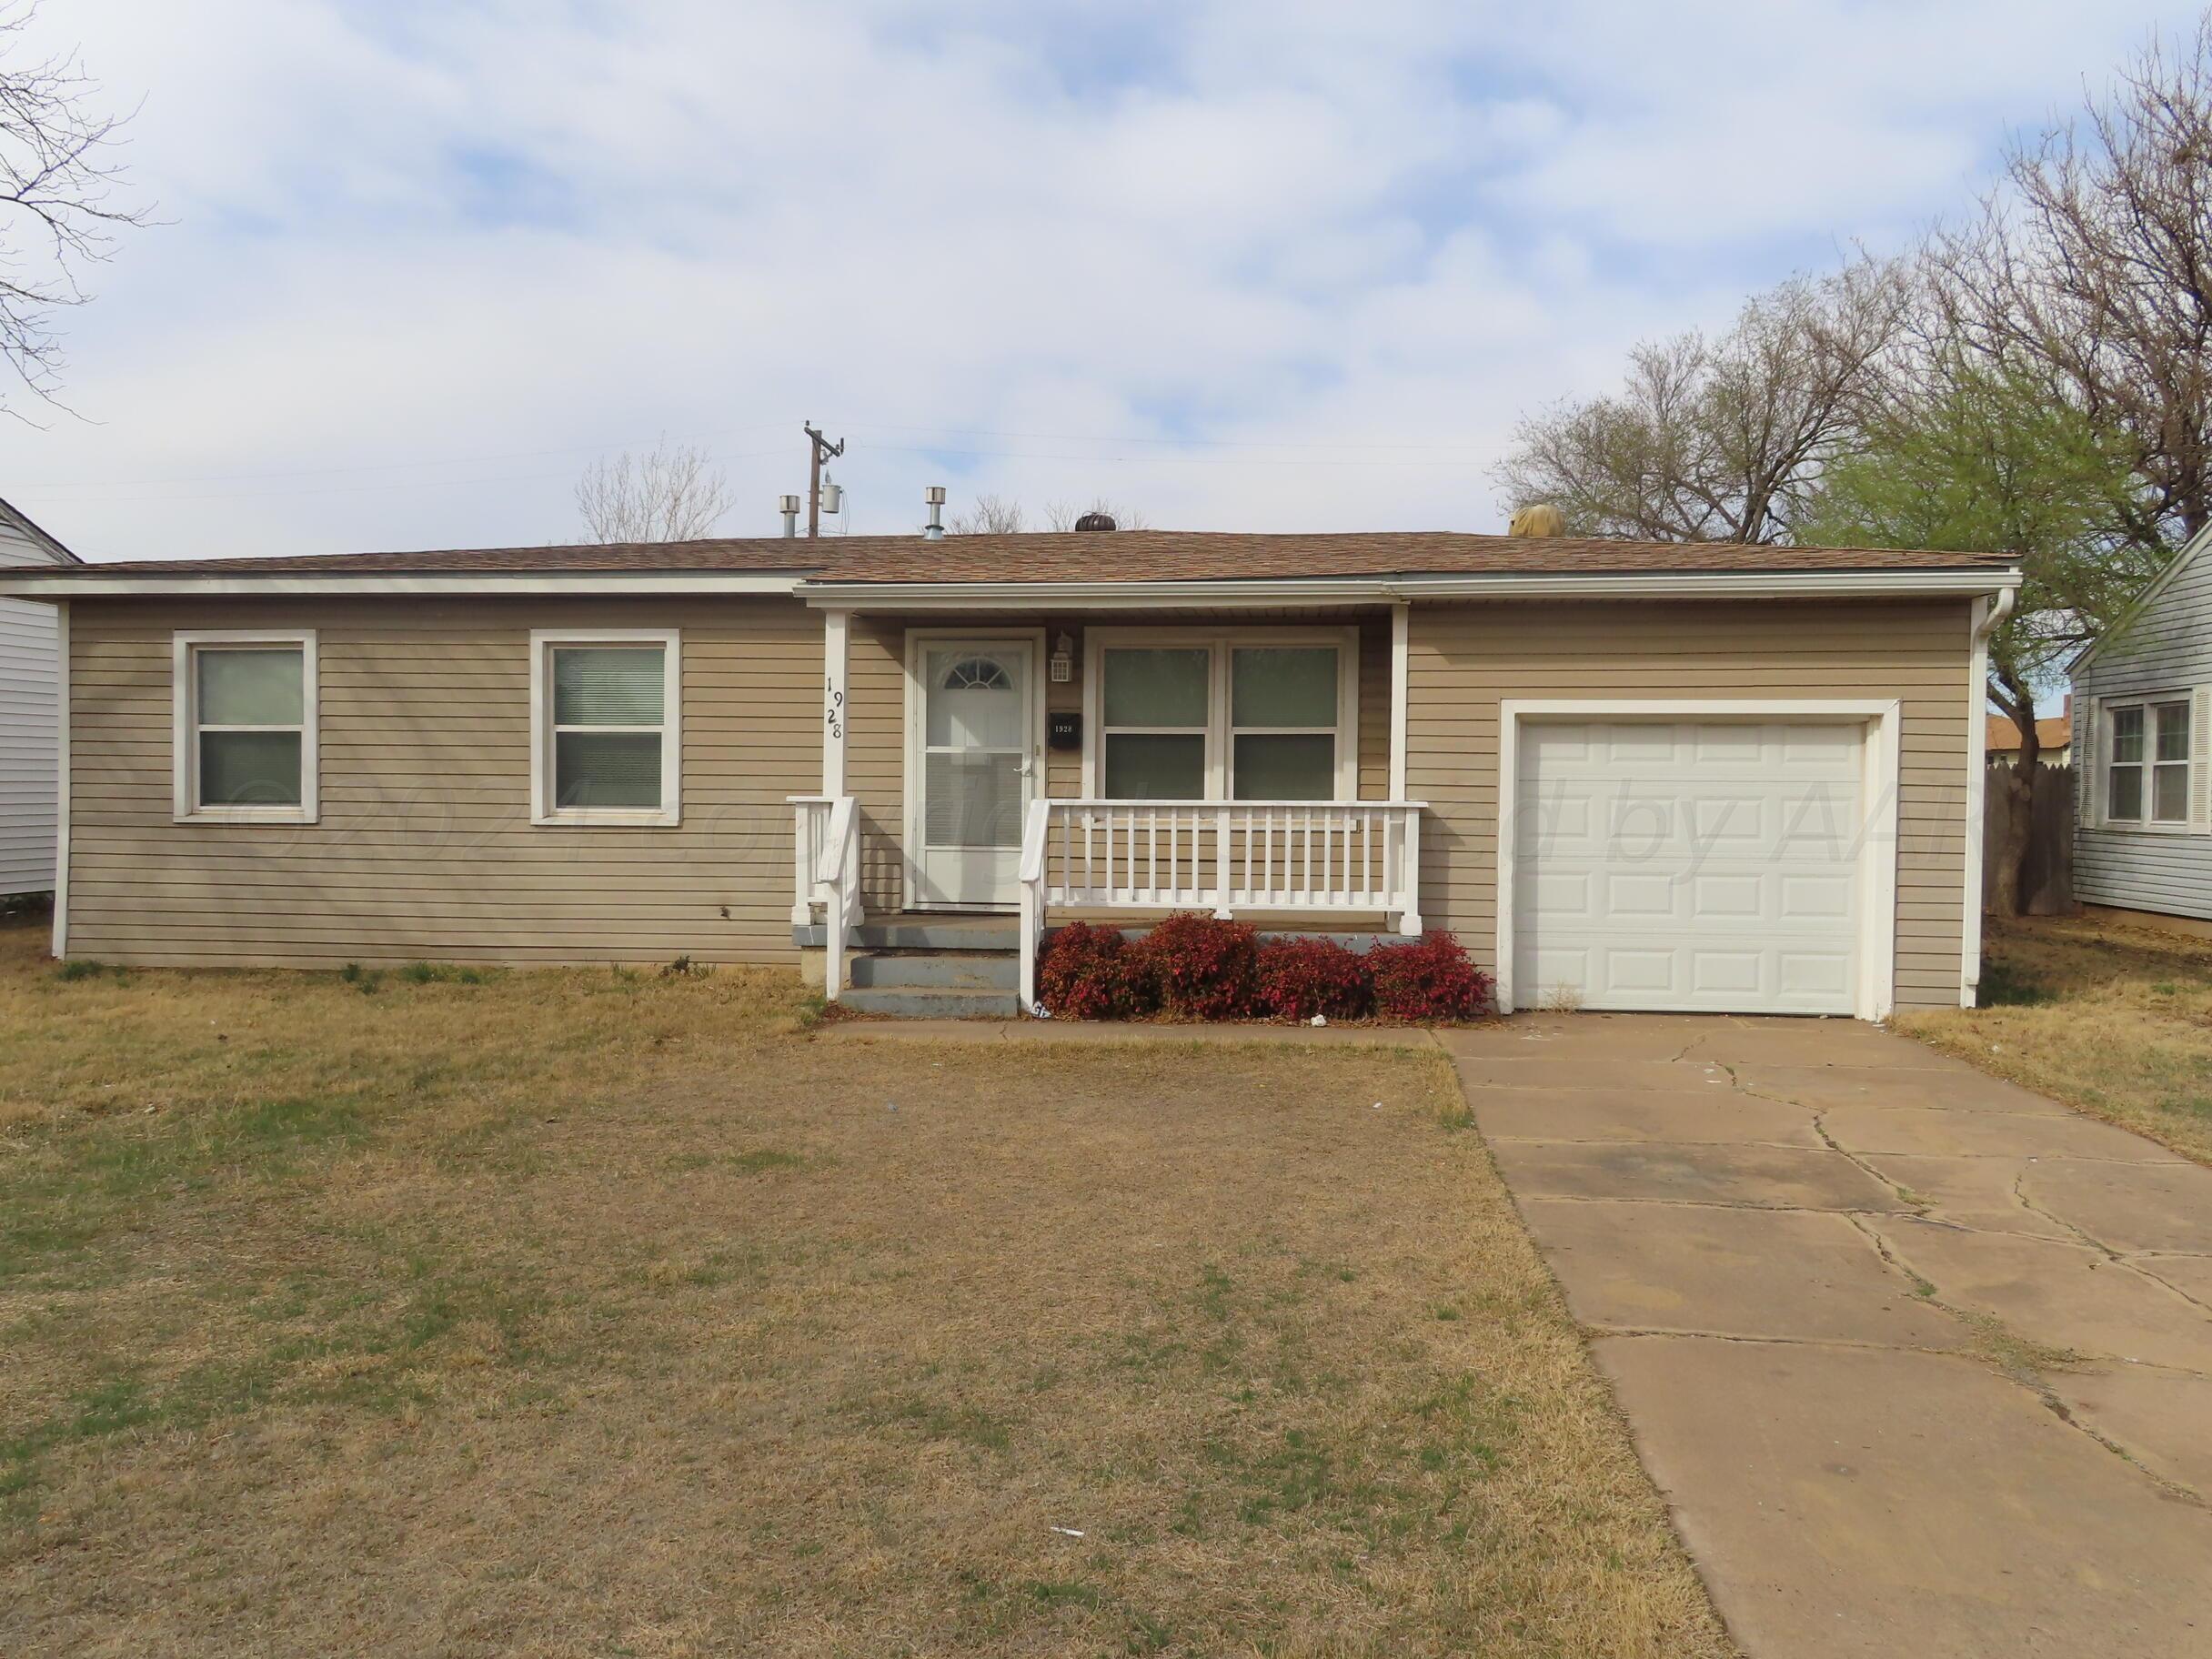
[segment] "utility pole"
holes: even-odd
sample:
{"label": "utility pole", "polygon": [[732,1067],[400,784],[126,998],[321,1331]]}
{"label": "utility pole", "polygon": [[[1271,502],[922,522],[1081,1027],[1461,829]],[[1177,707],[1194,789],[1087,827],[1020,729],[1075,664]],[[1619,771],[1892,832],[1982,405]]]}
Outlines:
{"label": "utility pole", "polygon": [[809,484],[808,508],[808,537],[811,538],[819,537],[822,468],[825,459],[841,457],[845,449],[844,439],[831,444],[820,430],[814,427],[809,421],[802,424],[802,429],[809,438]]}

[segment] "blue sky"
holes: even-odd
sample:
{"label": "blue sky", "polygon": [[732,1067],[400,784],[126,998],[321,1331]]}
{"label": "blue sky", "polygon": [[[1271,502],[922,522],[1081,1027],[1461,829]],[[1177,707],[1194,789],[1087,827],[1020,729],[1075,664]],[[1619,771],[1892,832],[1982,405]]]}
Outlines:
{"label": "blue sky", "polygon": [[1523,408],[1605,387],[1637,338],[1725,320],[1746,293],[1861,245],[1887,252],[1986,186],[2003,136],[2066,112],[2156,25],[2189,23],[2187,6],[1946,0],[1924,4],[1523,5],[1226,0],[1082,7],[979,0],[952,4],[362,4],[49,0],[39,24],[48,42],[77,45],[117,107],[141,102],[129,159],[161,218],[93,275],[97,302],[68,317],[70,414],[0,428],[0,491],[89,557],[191,556],[541,542],[574,537],[573,480],[594,457],[669,436],[709,449],[738,496],[725,531],[772,533],[774,497],[803,481],[802,418],[847,437],[851,529],[898,532],[918,523],[926,483],[1046,502],[1110,496],[1164,527],[1498,528],[1492,467]]}

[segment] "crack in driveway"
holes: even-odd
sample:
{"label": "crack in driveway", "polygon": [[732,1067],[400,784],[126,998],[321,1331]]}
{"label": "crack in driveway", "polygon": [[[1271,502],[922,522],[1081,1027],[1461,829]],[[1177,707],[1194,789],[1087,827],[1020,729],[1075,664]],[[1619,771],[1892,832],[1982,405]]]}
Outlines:
{"label": "crack in driveway", "polygon": [[[1795,1021],[1730,1022],[1683,1044],[1670,1028],[1640,1044],[1634,1019],[1598,1019],[1586,1046],[1564,1021],[1543,1065],[1499,1065],[1510,1050],[1446,1039],[1478,1128],[1628,1413],[1633,1432],[1730,1624],[1751,1653],[2158,1651],[2138,1608],[2095,1610],[2106,1588],[2155,1594],[2142,1553],[2193,1537],[2194,1563],[2211,1556],[2212,1507],[2212,1436],[2190,1426],[2193,1413],[2212,1423],[2212,1367],[2193,1364],[2202,1348],[2179,1326],[2151,1342],[2155,1363],[2108,1353],[2139,1321],[2163,1324],[2154,1288],[2189,1326],[2212,1281],[2193,1293],[2067,1212],[2077,1202],[2118,1217],[2137,1181],[2186,1216],[2195,1178],[2080,1131],[2083,1118],[2019,1095],[1886,1033]],[[2212,1624],[2212,1583],[2185,1568],[2182,1624],[2195,1641]],[[1901,1523],[1917,1544],[1870,1559],[1878,1591],[1839,1563]],[[2036,1162],[2084,1168],[2054,1196],[2022,1188]],[[1484,1095],[1512,1090],[1513,1134],[1490,1134]],[[1946,1587],[1935,1561],[1978,1561],[1987,1574]],[[2015,1602],[2036,1605],[2002,1636],[1982,1621]],[[1694,1140],[1664,1140],[1670,1111],[1694,1118]],[[1762,1646],[1758,1632],[1785,1625],[1806,1609],[1789,1640]],[[1895,1617],[1894,1641],[1871,1641],[1869,1625]],[[1917,1150],[1881,1153],[1860,1144],[1868,1136]],[[2097,1264],[2120,1272],[2106,1287],[2081,1274]],[[1811,1141],[1773,1139],[1795,1121]],[[2074,1264],[2046,1284],[2043,1261]],[[2207,1260],[2187,1249],[2162,1252],[2173,1262]],[[1811,1064],[1789,1050],[1805,1034]]]}

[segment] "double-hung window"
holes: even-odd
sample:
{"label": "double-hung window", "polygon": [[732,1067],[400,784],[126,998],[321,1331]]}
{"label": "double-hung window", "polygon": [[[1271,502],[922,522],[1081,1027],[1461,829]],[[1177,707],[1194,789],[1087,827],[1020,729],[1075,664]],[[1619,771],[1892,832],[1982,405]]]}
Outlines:
{"label": "double-hung window", "polygon": [[584,630],[569,633],[541,630],[532,633],[533,823],[618,826],[675,825],[679,821],[680,736],[680,640],[677,631]]}
{"label": "double-hung window", "polygon": [[2188,821],[2190,791],[2191,710],[2188,698],[2155,698],[2105,705],[2106,746],[2105,796],[2105,821],[2116,825],[2185,827]]}
{"label": "double-hung window", "polygon": [[1208,798],[1212,764],[1212,714],[1213,700],[1210,647],[1131,645],[1110,647],[1102,652],[1101,718],[1102,792],[1108,798],[1126,799],[1199,799]]}
{"label": "double-hung window", "polygon": [[1094,749],[1091,789],[1112,799],[1225,799],[1289,801],[1351,799],[1355,796],[1357,630],[1308,629],[1211,637],[1196,630],[1133,634],[1100,629],[1092,657]]}
{"label": "double-hung window", "polygon": [[317,638],[309,631],[277,632],[177,632],[173,640],[174,817],[180,822],[307,824],[317,820]]}
{"label": "double-hung window", "polygon": [[1233,799],[1259,800],[1326,800],[1337,798],[1340,739],[1340,648],[1335,646],[1230,645],[1229,649],[1230,793]]}

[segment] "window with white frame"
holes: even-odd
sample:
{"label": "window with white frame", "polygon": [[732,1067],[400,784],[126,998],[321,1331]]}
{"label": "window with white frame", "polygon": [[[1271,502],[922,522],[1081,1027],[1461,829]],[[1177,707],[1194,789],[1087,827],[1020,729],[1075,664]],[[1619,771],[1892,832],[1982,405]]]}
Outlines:
{"label": "window with white frame", "polygon": [[1125,799],[1199,799],[1207,798],[1213,760],[1212,729],[1212,654],[1210,647],[1111,646],[1101,652],[1101,791],[1107,798]]}
{"label": "window with white frame", "polygon": [[1335,799],[1337,789],[1340,702],[1339,649],[1333,646],[1230,646],[1230,794],[1234,799],[1324,800]]}
{"label": "window with white frame", "polygon": [[173,638],[174,814],[179,821],[311,824],[317,817],[317,671],[314,633],[179,632]]}
{"label": "window with white frame", "polygon": [[1332,800],[1355,795],[1357,637],[1352,629],[1327,629],[1210,638],[1181,631],[1136,637],[1101,629],[1094,657],[1094,788],[1105,798],[1121,799]]}
{"label": "window with white frame", "polygon": [[2106,748],[2105,794],[2105,820],[2115,825],[2186,826],[2188,820],[2190,790],[2191,714],[2189,699],[2152,697],[2137,701],[2107,703],[2105,708]]}
{"label": "window with white frame", "polygon": [[675,631],[596,631],[533,633],[533,821],[540,824],[672,825],[679,821],[679,637]]}

